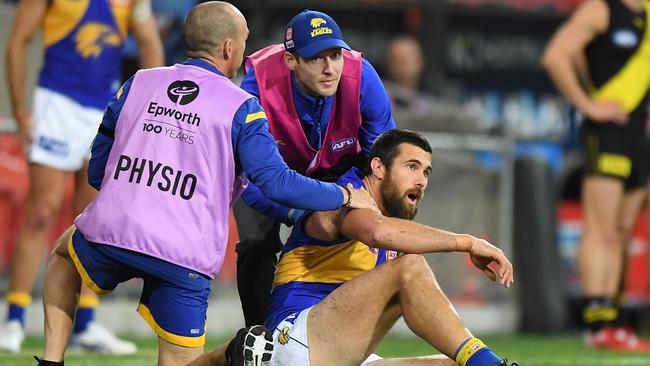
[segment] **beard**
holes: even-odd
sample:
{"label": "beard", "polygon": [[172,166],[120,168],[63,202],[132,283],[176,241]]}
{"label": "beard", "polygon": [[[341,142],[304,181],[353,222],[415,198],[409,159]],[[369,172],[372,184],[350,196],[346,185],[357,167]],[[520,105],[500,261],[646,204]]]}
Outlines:
{"label": "beard", "polygon": [[407,198],[409,194],[417,195],[419,201],[423,195],[422,191],[416,188],[407,191],[403,194],[397,191],[396,187],[389,172],[384,180],[380,183],[380,189],[383,205],[388,216],[402,219],[411,220],[417,215],[418,207],[417,203],[414,205],[410,204]]}

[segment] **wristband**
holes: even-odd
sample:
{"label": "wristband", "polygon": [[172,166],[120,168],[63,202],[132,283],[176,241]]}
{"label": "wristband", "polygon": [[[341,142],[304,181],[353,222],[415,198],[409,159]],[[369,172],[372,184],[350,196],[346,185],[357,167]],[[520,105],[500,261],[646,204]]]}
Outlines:
{"label": "wristband", "polygon": [[350,189],[344,186],[340,186],[347,192],[348,196],[347,202],[344,203],[342,207],[349,207],[351,204],[352,200],[351,193]]}

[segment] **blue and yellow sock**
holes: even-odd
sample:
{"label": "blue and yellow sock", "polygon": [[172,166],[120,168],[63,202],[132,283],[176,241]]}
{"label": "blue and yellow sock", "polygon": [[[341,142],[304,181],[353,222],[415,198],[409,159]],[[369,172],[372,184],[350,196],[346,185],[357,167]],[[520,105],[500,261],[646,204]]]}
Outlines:
{"label": "blue and yellow sock", "polygon": [[31,303],[32,299],[29,293],[21,292],[9,292],[6,298],[8,304],[8,308],[7,321],[18,320],[23,328],[25,327],[25,315],[26,309]]}
{"label": "blue and yellow sock", "polygon": [[95,315],[95,310],[98,305],[99,301],[97,296],[91,295],[80,295],[79,305],[75,317],[75,321],[73,330],[73,334],[78,334],[86,330],[90,322],[94,321]]}
{"label": "blue and yellow sock", "polygon": [[461,366],[498,366],[501,362],[501,358],[494,354],[479,338],[468,338],[456,349],[455,356],[456,362]]}

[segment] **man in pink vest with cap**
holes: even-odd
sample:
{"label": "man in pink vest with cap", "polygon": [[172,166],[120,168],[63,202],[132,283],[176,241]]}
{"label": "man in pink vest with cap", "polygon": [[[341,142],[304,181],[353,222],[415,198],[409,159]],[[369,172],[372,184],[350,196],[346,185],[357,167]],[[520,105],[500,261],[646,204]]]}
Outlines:
{"label": "man in pink vest with cap", "polygon": [[[62,365],[81,281],[98,294],[110,293],[120,283],[133,278],[143,278],[144,286],[137,310],[159,338],[158,365],[243,365],[242,356],[248,356],[251,365],[261,365],[270,358],[270,349],[236,349],[240,361],[226,360],[223,347],[204,355],[207,302],[211,279],[219,272],[226,252],[229,208],[250,180],[267,196],[285,204],[306,209],[331,210],[345,206],[377,208],[370,196],[365,192],[307,178],[288,168],[282,159],[268,130],[265,113],[253,96],[237,87],[231,82],[242,62],[248,31],[244,16],[231,4],[214,1],[195,6],[188,14],[183,32],[188,58],[186,62],[169,67],[141,70],[124,84],[107,106],[93,146],[88,175],[90,184],[100,191],[97,196],[60,238],[48,264],[43,295],[45,315],[45,348],[40,366]],[[251,336],[265,345],[266,332],[260,325]]]}
{"label": "man in pink vest with cap", "polygon": [[[344,42],[341,30],[333,18],[322,12],[305,10],[294,17],[287,25],[284,36],[284,44],[271,45],[245,58],[245,74],[241,88],[258,97],[267,114],[270,130],[284,159],[290,167],[305,175],[329,181],[336,181],[342,173],[354,166],[362,166],[376,137],[383,132],[395,128],[390,103],[382,83],[372,65]],[[235,207],[240,239],[238,246],[237,279],[246,325],[258,324],[264,321],[276,264],[276,254],[282,247],[279,236],[280,222],[291,225],[299,210],[275,204],[261,194],[255,185],[250,185],[242,196],[244,203],[238,202]]]}

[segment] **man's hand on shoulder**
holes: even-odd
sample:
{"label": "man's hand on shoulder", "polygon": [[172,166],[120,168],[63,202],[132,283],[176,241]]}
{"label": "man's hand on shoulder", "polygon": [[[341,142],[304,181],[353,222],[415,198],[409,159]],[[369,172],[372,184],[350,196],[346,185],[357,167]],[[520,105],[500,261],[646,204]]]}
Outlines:
{"label": "man's hand on shoulder", "polygon": [[341,187],[341,189],[344,193],[344,203],[343,207],[352,208],[363,208],[372,210],[378,213],[380,213],[379,209],[376,204],[374,200],[370,195],[365,189],[358,189],[354,188],[352,184],[348,183],[346,187]]}

